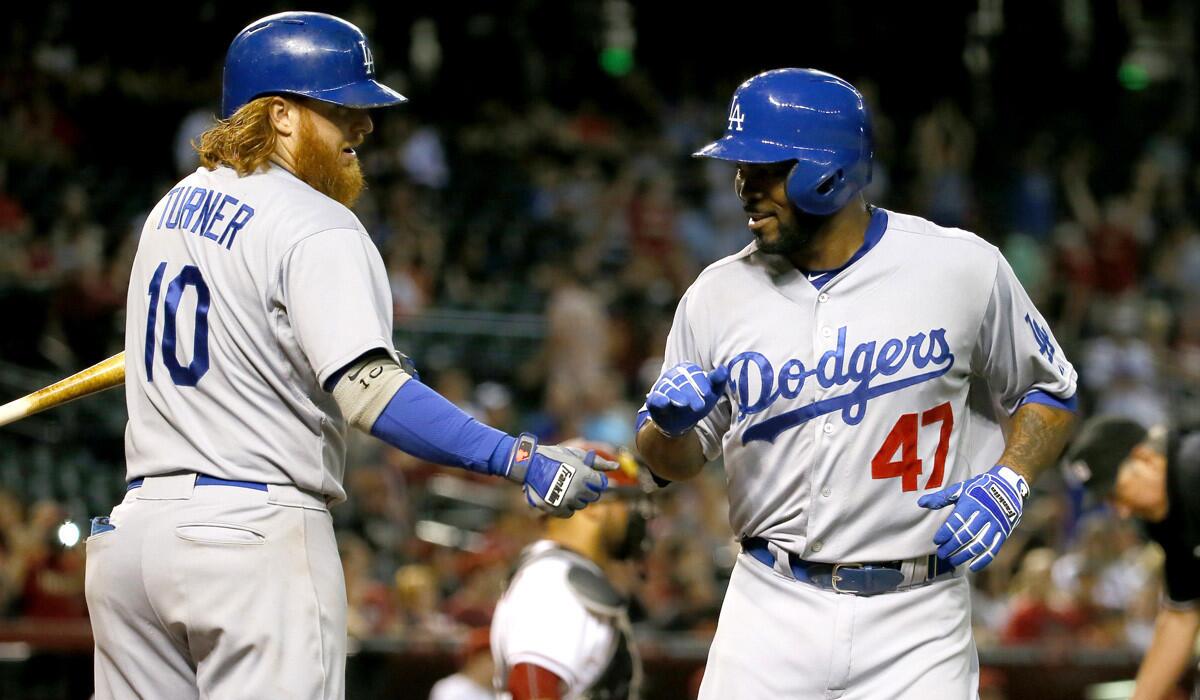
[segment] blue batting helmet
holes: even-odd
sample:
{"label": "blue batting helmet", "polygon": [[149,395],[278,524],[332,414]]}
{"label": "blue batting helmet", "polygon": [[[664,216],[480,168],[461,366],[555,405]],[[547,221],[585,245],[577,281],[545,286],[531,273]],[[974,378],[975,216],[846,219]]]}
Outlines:
{"label": "blue batting helmet", "polygon": [[349,22],[327,14],[308,12],[285,12],[263,18],[249,25],[235,37],[227,52],[223,77],[222,118],[228,118],[241,107],[255,98],[267,94],[295,94],[347,107],[368,108],[396,105],[407,101],[405,97],[376,80],[373,54],[362,31]]}
{"label": "blue batting helmet", "polygon": [[751,78],[738,87],[731,102],[725,135],[693,155],[747,163],[796,162],[787,179],[787,195],[792,204],[802,211],[816,215],[828,215],[837,211],[870,182],[872,167],[872,140],[870,118],[862,96],[851,84],[829,73],[808,69],[785,68],[765,72]]}

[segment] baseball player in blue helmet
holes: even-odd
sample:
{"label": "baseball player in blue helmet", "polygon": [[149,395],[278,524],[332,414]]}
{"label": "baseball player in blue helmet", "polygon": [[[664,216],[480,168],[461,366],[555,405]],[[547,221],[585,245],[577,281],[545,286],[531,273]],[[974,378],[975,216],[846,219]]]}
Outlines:
{"label": "baseball player in blue helmet", "polygon": [[374,128],[368,109],[401,104],[403,96],[377,81],[374,55],[362,31],[342,19],[318,13],[287,12],[253,22],[232,41],[225,64],[222,118],[197,144],[202,166],[163,195],[146,220],[133,265],[126,313],[127,494],[108,517],[95,519],[87,547],[86,593],[95,639],[96,698],[343,698],[348,602],[328,507],[342,501],[347,429],[354,427],[421,458],[517,482],[531,505],[552,516],[567,517],[600,497],[615,464],[583,449],[540,445],[532,434],[511,436],[474,420],[420,381],[412,364],[393,347],[391,290],[381,256],[351,207],[364,185],[356,151]]}
{"label": "baseball player in blue helmet", "polygon": [[408,101],[404,96],[376,80],[374,56],[363,33],[353,24],[334,16],[309,12],[287,12],[263,18],[246,27],[234,39],[227,52],[223,75],[222,118],[227,119],[254,98],[269,94],[288,94],[302,96],[350,108],[361,109],[394,106]]}
{"label": "baseball player in blue helmet", "polygon": [[637,447],[660,479],[691,479],[708,461],[724,458],[733,527],[742,548],[725,597],[700,694],[700,698],[970,698],[978,692],[978,662],[971,634],[967,573],[987,567],[1020,521],[1029,483],[1062,451],[1074,419],[1076,373],[998,249],[971,233],[871,205],[862,196],[872,172],[871,119],[861,94],[845,80],[819,70],[788,68],[761,73],[737,87],[723,123],[724,135],[695,155],[729,161],[753,241],[742,250],[705,268],[680,301],[665,348],[663,368],[638,416]]}

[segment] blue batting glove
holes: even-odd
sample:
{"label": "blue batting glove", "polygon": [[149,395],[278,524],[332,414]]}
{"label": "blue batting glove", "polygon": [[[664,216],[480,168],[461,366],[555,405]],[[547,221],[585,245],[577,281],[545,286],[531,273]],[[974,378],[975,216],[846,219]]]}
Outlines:
{"label": "blue batting glove", "polygon": [[1023,501],[1030,493],[1025,479],[1009,467],[998,464],[986,473],[952,485],[941,491],[921,497],[918,501],[919,506],[933,510],[956,504],[952,513],[935,534],[933,541],[938,547],[937,556],[957,566],[970,561],[970,570],[978,572],[991,562],[1020,520],[1023,512]]}
{"label": "blue batting glove", "polygon": [[585,451],[579,448],[558,445],[540,446],[536,437],[528,433],[523,433],[514,441],[502,473],[508,479],[523,485],[527,501],[531,506],[556,517],[566,518],[600,498],[608,484],[607,476],[602,472],[618,469],[618,464],[598,456],[594,450]]}
{"label": "blue batting glove", "polygon": [[670,437],[679,437],[690,430],[711,411],[724,391],[728,378],[728,368],[721,366],[708,373],[692,362],[683,362],[667,370],[657,381],[647,396],[646,406],[651,418],[660,431]]}

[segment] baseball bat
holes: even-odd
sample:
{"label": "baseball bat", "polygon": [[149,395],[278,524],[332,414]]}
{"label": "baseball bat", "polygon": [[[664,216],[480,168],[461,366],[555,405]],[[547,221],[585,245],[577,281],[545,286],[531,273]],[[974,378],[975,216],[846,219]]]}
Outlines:
{"label": "baseball bat", "polygon": [[121,352],[105,360],[55,383],[6,404],[0,407],[0,427],[50,408],[123,384],[125,379],[125,353]]}

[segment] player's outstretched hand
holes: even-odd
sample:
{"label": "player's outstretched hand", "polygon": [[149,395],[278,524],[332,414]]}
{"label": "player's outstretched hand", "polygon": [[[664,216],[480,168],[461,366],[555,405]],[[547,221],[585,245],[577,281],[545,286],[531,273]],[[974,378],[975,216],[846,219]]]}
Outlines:
{"label": "player's outstretched hand", "polygon": [[980,571],[990,563],[1021,519],[1024,498],[1028,496],[1029,490],[1026,480],[1008,466],[996,465],[986,473],[952,485],[936,493],[923,496],[918,501],[919,506],[935,510],[954,504],[954,510],[935,534],[933,541],[938,547],[937,556],[957,566],[969,561],[971,571]]}
{"label": "player's outstretched hand", "polygon": [[720,366],[708,373],[692,362],[683,362],[665,371],[647,395],[646,406],[651,418],[661,431],[671,437],[679,437],[690,430],[711,411],[724,391],[728,378],[728,368]]}
{"label": "player's outstretched hand", "polygon": [[523,485],[526,497],[530,505],[556,517],[568,518],[576,511],[599,499],[608,484],[607,476],[603,472],[618,469],[618,464],[598,456],[592,451],[555,445],[539,446],[537,438],[529,433],[524,433],[517,437],[509,457],[505,473],[506,478]]}

